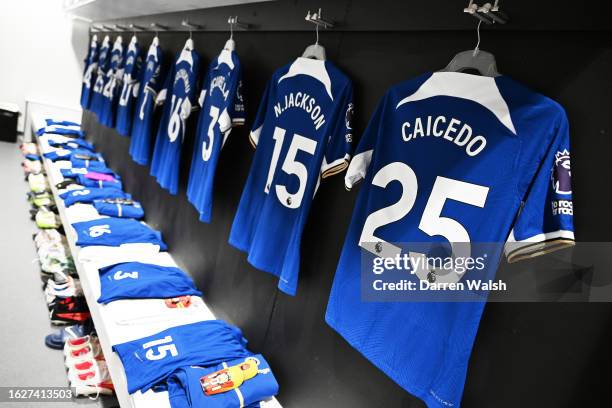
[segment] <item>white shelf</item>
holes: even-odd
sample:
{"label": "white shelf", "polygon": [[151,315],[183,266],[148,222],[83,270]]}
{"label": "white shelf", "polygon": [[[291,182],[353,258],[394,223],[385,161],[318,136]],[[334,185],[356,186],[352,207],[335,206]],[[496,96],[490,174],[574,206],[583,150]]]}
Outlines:
{"label": "white shelf", "polygon": [[[63,179],[56,164],[47,159],[43,159],[43,163],[65,232],[85,296],[106,360],[120,406],[124,408],[170,408],[167,392],[157,393],[150,391],[143,393],[128,394],[125,371],[119,358],[112,350],[112,345],[145,337],[169,328],[200,321],[216,319],[214,315],[202,300],[197,298],[191,308],[167,310],[172,317],[160,320],[155,314],[155,305],[162,305],[163,300],[157,299],[123,300],[112,302],[107,305],[101,305],[97,301],[100,295],[99,267],[110,262],[104,255],[99,261],[83,260],[92,253],[101,249],[107,253],[122,253],[122,262],[137,261],[170,265],[176,265],[169,253],[146,254],[143,260],[143,254],[131,253],[124,248],[98,247],[80,248],[75,245],[76,233],[72,227],[64,205],[55,186]],[[49,149],[46,136],[38,137],[38,142],[41,153]],[[275,398],[261,404],[267,408],[282,408]],[[45,123],[39,119],[33,119],[32,123]],[[125,324],[126,317],[132,320],[132,324]]]}

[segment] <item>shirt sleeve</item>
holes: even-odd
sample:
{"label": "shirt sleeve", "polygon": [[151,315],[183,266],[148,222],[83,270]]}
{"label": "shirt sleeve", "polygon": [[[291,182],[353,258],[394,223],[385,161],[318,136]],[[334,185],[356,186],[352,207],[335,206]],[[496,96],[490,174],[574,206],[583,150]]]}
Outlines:
{"label": "shirt sleeve", "polygon": [[340,111],[327,145],[321,169],[321,177],[324,178],[337,174],[345,170],[348,166],[351,157],[353,136],[352,131],[352,120],[354,107],[352,85],[349,84],[341,100]]}
{"label": "shirt sleeve", "polygon": [[157,95],[155,100],[155,104],[159,106],[159,105],[163,105],[167,97],[169,92],[172,85],[174,74],[174,63],[171,68],[167,72],[163,87]]}
{"label": "shirt sleeve", "polygon": [[254,148],[256,148],[258,143],[259,137],[264,123],[272,85],[272,81],[269,81],[266,86],[264,93],[260,102],[257,114],[249,135],[249,139]]}
{"label": "shirt sleeve", "polygon": [[569,131],[567,119],[564,113],[555,130],[555,134],[523,202],[521,209],[506,244],[505,251],[508,262],[513,262],[555,251],[574,244],[573,210],[571,180]]}
{"label": "shirt sleeve", "polygon": [[[198,103],[198,100],[200,95],[198,91],[200,87],[203,82],[203,76],[199,68],[199,62],[194,62],[193,71],[193,82],[191,87],[185,99],[182,104],[181,109],[181,117],[184,121],[189,117],[192,112],[199,110],[200,106]],[[194,58],[195,61],[198,60]]]}
{"label": "shirt sleeve", "polygon": [[242,94],[242,89],[241,70],[239,66],[237,66],[232,74],[231,86],[226,109],[224,109],[219,118],[219,123],[220,131],[225,134],[225,138],[229,135],[228,131],[233,127],[243,125],[245,121],[245,112]]}
{"label": "shirt sleeve", "polygon": [[147,62],[146,58],[143,62],[142,73],[142,78],[143,86],[146,86],[146,91],[151,93],[154,97],[157,95],[163,85],[165,85],[165,79],[164,75],[167,74],[167,70],[163,63],[162,59],[163,55],[160,50],[157,55],[158,55],[158,61],[157,66],[153,75],[148,82],[144,85],[144,78],[147,68],[146,66]]}
{"label": "shirt sleeve", "polygon": [[354,157],[352,158],[345,176],[345,188],[350,191],[353,186],[365,178],[370,164],[382,122],[382,118],[386,102],[386,96],[379,104],[357,146]]}
{"label": "shirt sleeve", "polygon": [[232,121],[232,126],[237,126],[245,124],[245,109],[243,95],[243,90],[242,71],[240,66],[238,66],[235,78],[235,82],[233,95],[233,99],[228,107],[229,115]]}

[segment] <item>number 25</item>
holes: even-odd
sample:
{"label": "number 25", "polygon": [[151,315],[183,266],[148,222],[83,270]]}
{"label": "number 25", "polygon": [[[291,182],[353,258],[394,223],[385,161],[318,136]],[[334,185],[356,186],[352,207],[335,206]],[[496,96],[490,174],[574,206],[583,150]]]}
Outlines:
{"label": "number 25", "polygon": [[[418,228],[430,236],[440,235],[450,242],[453,252],[453,257],[461,256],[470,257],[470,235],[463,225],[454,219],[440,216],[447,199],[449,199],[483,208],[490,188],[445,177],[437,176],[420,221]],[[379,187],[384,188],[392,181],[398,181],[402,186],[402,193],[400,199],[395,203],[372,213],[366,219],[359,242],[361,247],[376,255],[384,257],[392,257],[402,252],[400,248],[373,235],[376,229],[400,220],[406,216],[413,208],[418,194],[418,183],[416,173],[407,165],[400,162],[393,162],[380,169],[372,179],[372,184]],[[446,280],[456,281],[461,277],[456,274],[448,274]],[[415,271],[419,278],[425,279],[428,271]],[[411,257],[424,256],[423,254],[410,252]]]}

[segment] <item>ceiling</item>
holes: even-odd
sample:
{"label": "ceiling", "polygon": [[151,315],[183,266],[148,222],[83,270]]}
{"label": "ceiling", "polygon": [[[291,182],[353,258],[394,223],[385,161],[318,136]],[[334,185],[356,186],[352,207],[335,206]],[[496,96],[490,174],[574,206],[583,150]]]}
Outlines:
{"label": "ceiling", "polygon": [[99,21],[166,13],[233,5],[270,1],[272,0],[157,0],[64,0],[64,8],[68,13],[80,18],[95,21]]}

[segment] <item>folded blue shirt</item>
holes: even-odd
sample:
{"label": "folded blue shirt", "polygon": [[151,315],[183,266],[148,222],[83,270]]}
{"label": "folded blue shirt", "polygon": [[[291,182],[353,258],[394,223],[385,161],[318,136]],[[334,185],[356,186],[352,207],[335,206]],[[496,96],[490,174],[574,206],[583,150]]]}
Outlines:
{"label": "folded blue shirt", "polygon": [[141,243],[158,245],[162,251],[167,249],[167,246],[163,240],[160,232],[152,229],[148,226],[134,219],[116,218],[109,217],[83,222],[73,223],[72,225],[77,234],[77,240],[76,245],[81,247],[94,246],[119,246],[123,244],[137,243]]}
{"label": "folded blue shirt", "polygon": [[95,200],[93,204],[99,214],[113,217],[122,218],[127,218],[142,219],[144,216],[144,211],[141,206],[139,202],[135,202],[135,201],[130,204],[115,202],[108,202],[104,200]]}
{"label": "folded blue shirt", "polygon": [[82,159],[75,157],[71,157],[70,160],[73,168],[87,168],[93,171],[97,171],[101,168],[106,168],[106,163],[102,160],[96,160]]}
{"label": "folded blue shirt", "polygon": [[89,178],[84,174],[78,174],[76,177],[77,183],[85,187],[110,188],[115,188],[122,189],[122,184],[120,180],[106,181],[108,180],[96,180]]}
{"label": "folded blue shirt", "polygon": [[[205,407],[210,408],[233,408],[259,406],[260,401],[271,398],[278,393],[279,386],[267,362],[261,354],[249,356],[251,357],[230,360],[218,365],[207,367],[199,367],[191,366],[178,368],[167,380],[167,387],[171,408]],[[227,367],[241,364],[250,359],[254,359],[249,363],[258,363],[258,374],[254,377],[245,381],[237,388],[226,392],[213,395],[206,395],[201,384],[202,377]]]}
{"label": "folded blue shirt", "polygon": [[53,147],[66,149],[69,150],[84,149],[91,152],[95,152],[94,146],[90,143],[84,140],[80,139],[71,139],[73,140],[59,142],[55,140],[51,139],[48,142],[49,145]]}
{"label": "folded blue shirt", "polygon": [[98,167],[94,170],[89,170],[85,168],[60,169],[61,173],[64,178],[71,178],[76,179],[78,175],[82,174],[86,174],[90,171],[94,171],[100,173],[112,175],[116,179],[120,179],[120,176],[116,174],[113,170],[107,167]]}
{"label": "folded blue shirt", "polygon": [[114,345],[112,347],[122,361],[127,381],[127,387],[130,394],[139,390],[145,392],[157,384],[163,383],[173,372],[181,367],[193,365],[210,366],[216,365],[226,361],[247,357],[252,354],[246,348],[247,341],[239,329],[220,320],[208,320],[170,328],[153,335],[136,340]]}
{"label": "folded blue shirt", "polygon": [[110,187],[102,188],[96,188],[92,187],[88,188],[69,190],[59,195],[64,202],[64,206],[68,207],[76,203],[93,203],[94,200],[108,198],[116,198],[131,199],[131,195],[123,191],[119,188]]}
{"label": "folded blue shirt", "polygon": [[185,272],[178,268],[135,262],[127,262],[106,267],[99,270],[100,275],[101,295],[97,302],[104,304],[121,299],[165,299],[189,295],[202,296],[201,292],[197,290],[193,281]]}

